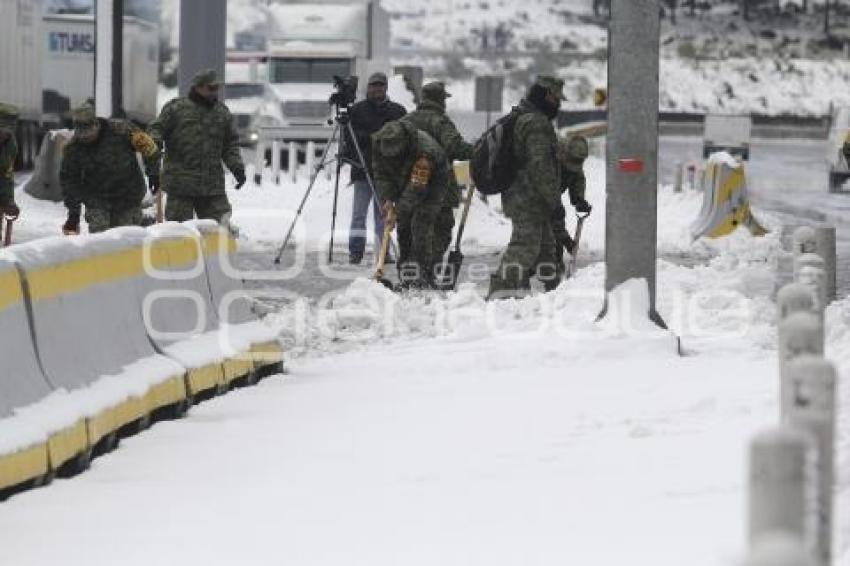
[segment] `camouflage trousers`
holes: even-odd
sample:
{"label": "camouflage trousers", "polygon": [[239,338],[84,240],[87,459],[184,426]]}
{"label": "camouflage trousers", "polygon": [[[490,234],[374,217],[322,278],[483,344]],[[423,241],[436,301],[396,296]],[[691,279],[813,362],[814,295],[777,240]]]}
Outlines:
{"label": "camouflage trousers", "polygon": [[442,207],[435,219],[432,245],[433,253],[433,262],[436,266],[442,264],[443,259],[450,246],[452,241],[453,229],[455,224],[454,209],[450,207]]}
{"label": "camouflage trousers", "polygon": [[427,207],[421,207],[406,210],[399,207],[396,227],[399,247],[399,255],[397,262],[399,273],[399,278],[403,286],[428,286],[434,281],[434,254],[433,250],[434,234],[434,228],[436,212]]}
{"label": "camouflage trousers", "polygon": [[198,219],[211,219],[221,223],[223,219],[231,213],[232,209],[226,195],[222,194],[209,196],[192,196],[174,195],[168,194],[164,214],[166,220],[182,222],[192,220],[197,216]]}
{"label": "camouflage trousers", "polygon": [[123,226],[140,226],[142,219],[142,214],[140,204],[128,207],[113,207],[93,206],[95,207],[86,206],[85,215],[85,219],[88,224],[88,229],[89,233],[95,233],[102,232],[111,228]]}
{"label": "camouflage trousers", "polygon": [[513,211],[510,217],[513,224],[510,242],[501,259],[497,272],[491,276],[490,296],[504,291],[508,293],[529,288],[529,277],[535,273],[545,282],[556,277],[558,271],[555,259],[555,244],[549,215],[537,213],[539,211],[522,209]]}

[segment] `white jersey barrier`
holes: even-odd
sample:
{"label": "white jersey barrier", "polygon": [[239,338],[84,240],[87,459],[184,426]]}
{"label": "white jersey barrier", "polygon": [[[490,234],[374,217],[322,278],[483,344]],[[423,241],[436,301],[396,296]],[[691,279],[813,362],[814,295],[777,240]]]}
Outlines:
{"label": "white jersey barrier", "polygon": [[274,331],[262,323],[253,311],[250,299],[246,294],[240,275],[232,260],[236,247],[236,242],[231,233],[212,221],[203,220],[192,223],[202,236],[205,265],[213,304],[218,306],[217,315],[222,327],[223,338],[230,346],[230,350],[238,352],[241,357],[249,359],[256,371],[263,373],[278,370],[283,360],[283,351]]}
{"label": "white jersey barrier", "polygon": [[188,224],[167,223],[150,228],[145,248],[146,263],[154,262],[153,269],[149,269],[142,304],[146,327],[151,339],[161,351],[189,369],[189,387],[193,394],[224,386],[254,372],[252,360],[242,358],[239,351],[230,347],[221,331],[216,308],[212,302],[203,251],[203,242],[198,231]]}
{"label": "white jersey barrier", "polygon": [[85,417],[89,444],[93,446],[103,438],[136,421],[148,416],[154,409],[186,399],[183,381],[184,367],[155,352],[146,335],[140,311],[134,297],[135,280],[144,277],[141,242],[106,234],[79,238],[53,238],[19,246],[13,251],[16,261],[24,274],[24,281],[31,304],[33,331],[37,351],[45,376],[54,387],[68,392],[67,403]]}

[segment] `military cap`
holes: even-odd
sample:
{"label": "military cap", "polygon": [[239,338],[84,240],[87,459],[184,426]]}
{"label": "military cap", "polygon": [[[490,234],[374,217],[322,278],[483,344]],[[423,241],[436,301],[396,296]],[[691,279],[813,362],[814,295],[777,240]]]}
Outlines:
{"label": "military cap", "polygon": [[446,91],[444,82],[435,81],[434,82],[430,82],[422,86],[422,98],[426,100],[431,100],[439,102],[443,102],[446,98],[451,97],[451,94]]}
{"label": "military cap", "polygon": [[558,159],[567,170],[574,171],[581,171],[583,163],[589,155],[589,148],[587,140],[582,136],[576,135],[566,139],[559,139],[557,150]]}
{"label": "military cap", "polygon": [[567,100],[563,92],[564,82],[563,80],[547,75],[540,75],[534,83],[548,90],[562,100]]}
{"label": "military cap", "polygon": [[0,127],[15,127],[18,117],[18,109],[14,106],[10,104],[0,103]]}
{"label": "military cap", "polygon": [[387,75],[382,72],[376,72],[369,76],[368,83],[369,85],[374,84],[379,84],[386,85],[388,84]]}
{"label": "military cap", "polygon": [[72,117],[74,124],[76,130],[86,130],[96,125],[96,115],[95,108],[91,105],[86,103],[72,110]]}
{"label": "military cap", "polygon": [[191,87],[198,87],[205,86],[216,87],[220,86],[216,70],[212,69],[205,69],[196,73],[193,77],[191,83]]}
{"label": "military cap", "polygon": [[407,139],[407,133],[402,123],[398,121],[392,121],[385,125],[376,135],[380,150],[383,155],[391,157],[398,155],[403,151],[405,143]]}

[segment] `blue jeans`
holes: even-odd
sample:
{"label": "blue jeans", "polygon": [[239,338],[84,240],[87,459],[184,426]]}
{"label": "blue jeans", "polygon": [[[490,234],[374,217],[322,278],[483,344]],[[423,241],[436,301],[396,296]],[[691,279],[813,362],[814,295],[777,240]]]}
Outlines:
{"label": "blue jeans", "polygon": [[384,223],[380,208],[375,205],[372,192],[366,179],[353,182],[353,198],[352,217],[349,236],[349,254],[362,256],[365,250],[366,242],[367,216],[370,204],[372,204],[375,228],[375,245],[376,249],[380,247],[383,235]]}

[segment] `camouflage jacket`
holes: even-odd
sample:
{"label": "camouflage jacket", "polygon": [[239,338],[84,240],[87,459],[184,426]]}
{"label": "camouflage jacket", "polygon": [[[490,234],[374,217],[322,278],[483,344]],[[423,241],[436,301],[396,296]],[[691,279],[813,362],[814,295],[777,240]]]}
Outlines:
{"label": "camouflage jacket", "polygon": [[509,217],[517,210],[533,210],[547,215],[552,214],[561,202],[561,168],[558,163],[556,154],[557,140],[554,128],[550,120],[539,110],[527,100],[523,100],[516,110],[521,114],[515,121],[513,144],[516,177],[510,188],[502,194],[502,201],[505,212]]}
{"label": "camouflage jacket", "polygon": [[[409,149],[397,156],[388,157],[381,154],[379,141],[381,133],[373,135],[372,149],[375,187],[382,201],[390,200],[401,210],[419,209],[435,216],[443,205],[448,181],[448,163],[444,152],[438,143],[429,135],[402,121],[408,140]],[[417,193],[409,183],[414,163],[422,156],[427,158],[432,168],[430,180],[425,191]]]}
{"label": "camouflage jacket", "polygon": [[850,131],[848,131],[845,138],[842,149],[843,155],[850,165]]}
{"label": "camouflage jacket", "polygon": [[89,207],[104,208],[138,205],[146,194],[146,184],[136,156],[137,152],[142,154],[148,173],[156,172],[159,152],[155,144],[147,134],[126,121],[99,119],[101,128],[97,139],[92,143],[83,143],[74,138],[65,146],[60,171],[60,181],[66,206],[70,211],[79,212],[81,203]]}
{"label": "camouflage jacket", "polygon": [[231,172],[245,171],[238,144],[238,135],[233,125],[232,115],[225,105],[219,102],[212,105],[191,96],[177,98],[166,104],[158,117],[149,127],[150,134],[164,153],[164,163],[162,183],[165,191],[170,194],[192,196],[220,195],[225,193],[223,162]]}
{"label": "camouflage jacket", "polygon": [[14,188],[15,184],[14,173],[14,168],[17,152],[17,145],[14,137],[10,137],[7,141],[0,144],[0,206],[14,202]]}
{"label": "camouflage jacket", "polygon": [[451,165],[454,160],[468,160],[472,157],[473,146],[465,141],[458,131],[455,125],[447,115],[444,108],[436,103],[426,100],[421,103],[415,111],[405,116],[403,120],[410,122],[418,129],[430,135],[443,149],[449,164],[449,186],[446,192],[445,206],[457,207],[460,203],[459,190],[453,168]]}
{"label": "camouflage jacket", "polygon": [[[574,205],[580,200],[585,199],[586,183],[586,178],[583,172],[575,172],[562,167],[561,170],[561,192],[568,191],[570,203]],[[566,210],[562,202],[554,209],[551,219],[553,232],[556,236],[567,232],[566,223]]]}

